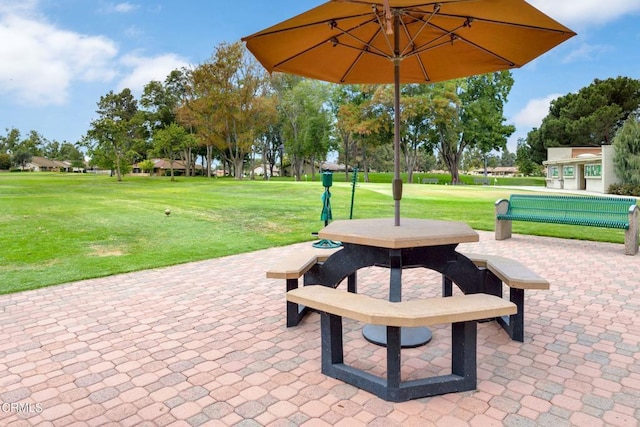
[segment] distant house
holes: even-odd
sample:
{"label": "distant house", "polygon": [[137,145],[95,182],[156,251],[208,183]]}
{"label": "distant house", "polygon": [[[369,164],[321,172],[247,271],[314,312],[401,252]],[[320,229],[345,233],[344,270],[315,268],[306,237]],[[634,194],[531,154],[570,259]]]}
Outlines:
{"label": "distant house", "polygon": [[496,167],[491,170],[491,175],[496,176],[513,176],[517,175],[519,171],[518,167],[514,167],[498,166],[500,167]]}
{"label": "distant house", "polygon": [[[263,166],[257,166],[253,171],[254,175],[259,176],[263,176],[265,173]],[[278,167],[274,166],[273,171],[273,176],[279,176],[279,174],[280,172]],[[269,173],[269,171],[267,168],[267,173]]]}
{"label": "distant house", "polygon": [[[151,159],[154,163],[154,169],[150,172],[144,171],[140,168],[139,164],[134,164],[132,170],[132,174],[144,175],[161,176],[170,175],[171,171],[171,162],[166,159]],[[186,171],[185,163],[181,160],[175,160],[173,163],[173,167],[174,175],[185,175]],[[202,165],[196,163],[195,167],[197,171],[202,171]]]}
{"label": "distant house", "polygon": [[83,172],[83,168],[74,168],[69,161],[51,160],[43,157],[37,156],[33,156],[30,162],[29,162],[21,169],[23,170],[37,172]]}
{"label": "distant house", "polygon": [[[519,172],[518,167],[512,167],[501,166],[493,168],[487,167],[487,175],[498,176],[516,176]],[[477,169],[472,172],[478,175],[484,175],[484,169]]]}
{"label": "distant house", "polygon": [[[323,171],[340,172],[345,172],[347,167],[343,164],[338,164],[331,162],[324,162],[320,165],[320,169]],[[348,169],[351,170],[351,168]]]}

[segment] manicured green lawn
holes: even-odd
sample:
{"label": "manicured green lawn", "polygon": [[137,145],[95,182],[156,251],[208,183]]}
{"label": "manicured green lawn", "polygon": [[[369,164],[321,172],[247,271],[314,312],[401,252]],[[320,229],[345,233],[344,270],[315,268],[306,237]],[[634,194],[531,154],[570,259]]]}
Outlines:
{"label": "manicured green lawn", "polygon": [[[32,174],[2,173],[0,177],[0,293],[8,293],[84,279],[217,257],[309,240],[324,225],[320,219],[322,186],[319,182],[263,181],[237,181],[229,179],[179,178],[175,183],[164,177],[126,177],[123,183],[107,176],[61,174]],[[401,211],[403,217],[440,219],[464,221],[477,230],[494,230],[494,201],[516,191],[499,187],[427,185],[405,185]],[[354,218],[393,217],[393,205],[390,184],[361,184],[356,188]],[[568,238],[623,242],[623,231],[604,229],[528,223],[514,223],[514,233],[549,235]],[[349,182],[334,182],[331,200],[334,219],[349,219],[352,186]],[[165,209],[171,209],[171,215],[165,215]]]}

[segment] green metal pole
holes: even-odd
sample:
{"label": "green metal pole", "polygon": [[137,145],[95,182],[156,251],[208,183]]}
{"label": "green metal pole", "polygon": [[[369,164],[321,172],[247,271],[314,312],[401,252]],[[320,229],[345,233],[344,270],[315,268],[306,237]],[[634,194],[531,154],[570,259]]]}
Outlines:
{"label": "green metal pole", "polygon": [[352,175],[352,193],[351,200],[350,215],[350,219],[352,219],[353,215],[354,200],[355,194],[355,190],[357,181],[357,177],[358,169],[354,167]]}

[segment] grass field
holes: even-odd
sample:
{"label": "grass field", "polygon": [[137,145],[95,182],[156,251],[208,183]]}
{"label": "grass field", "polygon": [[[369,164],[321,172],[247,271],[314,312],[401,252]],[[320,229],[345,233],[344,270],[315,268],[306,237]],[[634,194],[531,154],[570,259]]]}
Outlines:
{"label": "grass field", "polygon": [[[107,176],[33,173],[27,174],[6,173],[0,176],[0,293],[14,292],[84,279],[217,257],[309,240],[324,225],[320,218],[323,188],[319,182],[265,181],[237,181],[228,179],[180,178],[175,183],[164,177],[126,177],[123,183]],[[402,217],[427,218],[463,221],[478,230],[494,230],[494,202],[513,193],[513,189],[488,186],[461,186],[405,184],[401,212]],[[393,204],[390,185],[386,183],[359,183],[355,192],[354,218],[393,217]],[[623,231],[596,228],[530,223],[514,223],[514,233],[547,235],[568,238],[618,242],[624,242]],[[352,186],[348,182],[334,182],[331,200],[334,219],[349,219]],[[171,209],[171,215],[165,215],[165,209]]]}

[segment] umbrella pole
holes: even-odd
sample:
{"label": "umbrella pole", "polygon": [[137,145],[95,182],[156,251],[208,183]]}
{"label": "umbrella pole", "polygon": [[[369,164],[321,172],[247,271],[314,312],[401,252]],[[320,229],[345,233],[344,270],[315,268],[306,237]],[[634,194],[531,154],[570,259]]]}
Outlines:
{"label": "umbrella pole", "polygon": [[399,48],[400,40],[400,19],[398,14],[394,12],[394,56],[393,60],[394,70],[394,177],[392,186],[395,208],[394,206],[395,218],[394,226],[400,226],[400,201],[402,197],[402,181],[400,178],[400,63],[401,61]]}

